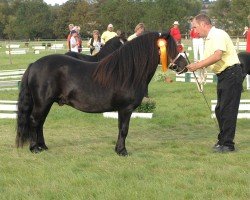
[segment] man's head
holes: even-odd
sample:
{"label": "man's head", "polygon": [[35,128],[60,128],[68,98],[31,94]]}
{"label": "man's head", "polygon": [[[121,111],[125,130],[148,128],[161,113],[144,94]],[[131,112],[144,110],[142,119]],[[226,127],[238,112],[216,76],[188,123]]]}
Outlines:
{"label": "man's head", "polygon": [[212,24],[210,19],[207,15],[203,14],[200,14],[195,17],[194,18],[192,22],[192,27],[201,37],[205,37],[207,36],[209,32],[212,27]]}
{"label": "man's head", "polygon": [[179,22],[177,21],[176,20],[173,24],[174,27],[178,27],[179,26]]}
{"label": "man's head", "polygon": [[112,32],[113,30],[113,25],[111,24],[109,24],[107,28],[107,30]]}

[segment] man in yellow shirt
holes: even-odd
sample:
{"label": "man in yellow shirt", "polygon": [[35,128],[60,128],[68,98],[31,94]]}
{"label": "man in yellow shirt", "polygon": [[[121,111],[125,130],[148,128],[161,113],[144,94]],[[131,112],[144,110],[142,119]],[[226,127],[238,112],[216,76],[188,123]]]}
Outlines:
{"label": "man in yellow shirt", "polygon": [[242,88],[243,77],[241,68],[239,64],[240,62],[238,58],[237,54],[232,41],[229,36],[226,32],[220,29],[215,28],[212,24],[210,18],[204,14],[199,14],[193,19],[192,23],[192,27],[198,32],[200,36],[205,38],[204,60],[202,60],[199,62],[188,65],[187,68],[192,72],[198,69],[210,66],[213,72],[217,75],[218,79],[217,88],[217,104],[215,110],[216,117],[218,122],[220,131],[218,135],[218,141],[213,148],[215,152],[231,152],[235,150],[234,143],[233,141],[235,136],[236,125],[239,105],[241,96]]}
{"label": "man in yellow shirt", "polygon": [[106,31],[102,33],[104,34],[101,35],[101,38],[105,43],[112,38],[118,35],[117,34],[117,33],[113,31],[113,25],[111,24],[109,24]]}

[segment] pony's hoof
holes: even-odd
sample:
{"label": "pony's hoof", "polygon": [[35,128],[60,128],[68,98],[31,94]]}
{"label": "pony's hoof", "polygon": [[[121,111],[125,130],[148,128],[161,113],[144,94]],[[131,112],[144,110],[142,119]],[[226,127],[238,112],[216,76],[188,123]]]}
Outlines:
{"label": "pony's hoof", "polygon": [[128,156],[128,154],[126,149],[122,149],[124,150],[116,151],[116,153],[120,156]]}
{"label": "pony's hoof", "polygon": [[42,152],[44,150],[48,150],[48,147],[44,144],[39,144],[38,147],[42,149]]}
{"label": "pony's hoof", "polygon": [[30,147],[30,151],[35,154],[42,152],[43,150],[41,147],[37,146],[32,146],[34,147]]}

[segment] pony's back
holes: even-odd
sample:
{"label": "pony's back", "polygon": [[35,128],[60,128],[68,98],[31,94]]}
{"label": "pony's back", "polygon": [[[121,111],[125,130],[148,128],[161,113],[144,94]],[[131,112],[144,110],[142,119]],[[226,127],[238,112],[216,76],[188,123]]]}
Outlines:
{"label": "pony's back", "polygon": [[115,37],[111,39],[110,39],[101,49],[98,53],[92,56],[93,55],[88,55],[80,53],[74,52],[69,52],[65,53],[65,55],[73,57],[84,61],[93,62],[97,62],[101,60],[107,56],[112,53],[123,45],[125,41],[126,40],[119,37]]}

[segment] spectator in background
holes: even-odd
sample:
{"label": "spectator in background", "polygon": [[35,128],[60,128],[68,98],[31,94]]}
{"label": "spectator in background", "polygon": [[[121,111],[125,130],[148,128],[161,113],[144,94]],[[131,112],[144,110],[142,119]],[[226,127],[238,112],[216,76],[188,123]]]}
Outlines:
{"label": "spectator in background", "polygon": [[194,17],[190,17],[187,22],[186,25],[186,29],[185,38],[188,39],[190,38],[190,32],[192,28],[191,29],[192,25],[192,23],[191,25],[193,18]]}
{"label": "spectator in background", "polygon": [[71,31],[70,46],[70,50],[73,52],[78,52],[78,48],[79,44],[78,39],[78,33],[74,30]]}
{"label": "spectator in background", "polygon": [[173,24],[173,26],[170,30],[170,34],[175,40],[177,44],[180,44],[181,42],[181,34],[179,29],[179,25],[178,21],[175,21]]}
{"label": "spectator in background", "polygon": [[76,26],[72,29],[75,30],[77,33],[77,37],[78,47],[78,51],[79,53],[82,52],[82,39],[80,34],[80,30],[81,30],[80,26]]}
{"label": "spectator in background", "polygon": [[198,62],[198,61],[203,59],[204,47],[204,42],[203,37],[202,39],[197,31],[193,28],[192,28],[190,32],[190,37],[192,40],[193,46],[194,62]]}
{"label": "spectator in background", "polygon": [[98,30],[94,30],[92,34],[92,38],[88,41],[87,45],[90,49],[91,56],[92,55],[94,55],[98,53],[103,45],[104,45],[104,41],[101,38]]}
{"label": "spectator in background", "polygon": [[142,34],[143,34],[144,30],[145,32],[145,27],[144,23],[141,23],[137,24],[134,30],[134,34],[130,35],[127,40],[129,41],[137,37]]}
{"label": "spectator in background", "polygon": [[73,24],[69,24],[68,29],[69,29],[69,33],[67,37],[67,46],[69,52],[71,49],[70,41],[71,37],[71,31],[73,30],[74,26]]}
{"label": "spectator in background", "polygon": [[102,33],[104,34],[101,35],[101,38],[104,42],[105,43],[110,39],[118,35],[117,34],[117,33],[113,31],[113,25],[111,24],[109,24],[106,31]]}
{"label": "spectator in background", "polygon": [[248,29],[248,28],[249,27],[245,26],[243,34],[244,40],[247,39]]}
{"label": "spectator in background", "polygon": [[123,33],[122,32],[119,28],[116,32],[118,37],[119,36]]}
{"label": "spectator in background", "polygon": [[120,37],[125,43],[127,40],[126,35],[124,31],[121,31],[119,28],[116,32],[118,37]]}

